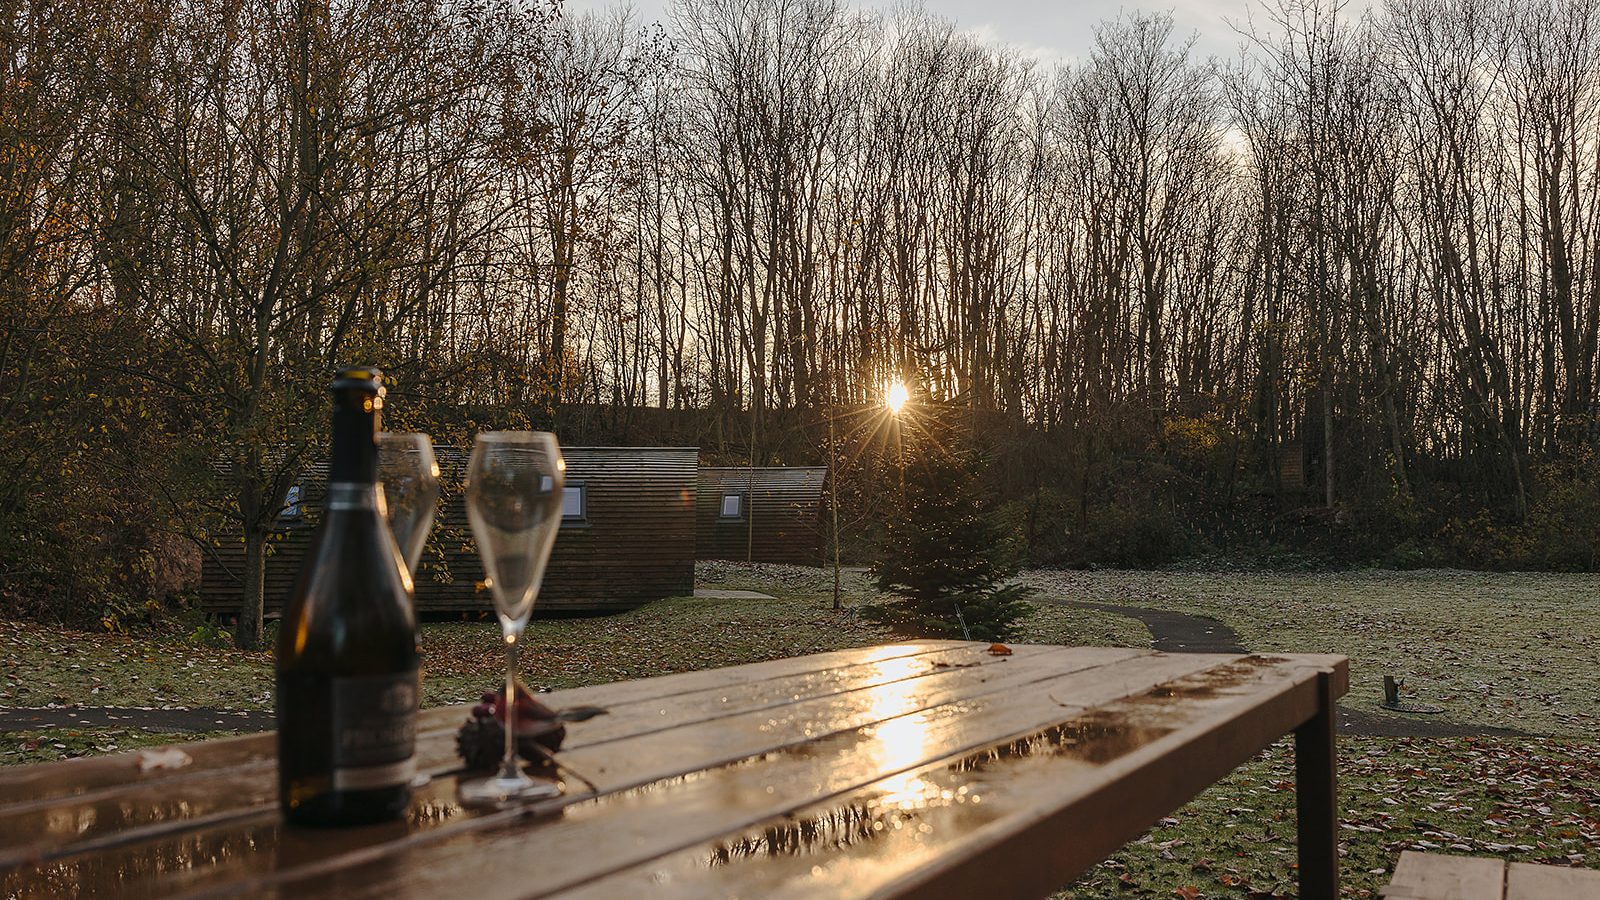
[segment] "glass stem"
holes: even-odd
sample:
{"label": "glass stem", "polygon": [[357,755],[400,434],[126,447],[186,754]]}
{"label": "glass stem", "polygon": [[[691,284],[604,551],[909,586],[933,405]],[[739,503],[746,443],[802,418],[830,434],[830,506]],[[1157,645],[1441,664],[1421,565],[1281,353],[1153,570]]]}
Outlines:
{"label": "glass stem", "polygon": [[517,634],[509,631],[505,637],[506,643],[507,669],[505,701],[505,753],[500,777],[508,779],[518,779],[521,773],[517,763],[516,748],[516,708]]}

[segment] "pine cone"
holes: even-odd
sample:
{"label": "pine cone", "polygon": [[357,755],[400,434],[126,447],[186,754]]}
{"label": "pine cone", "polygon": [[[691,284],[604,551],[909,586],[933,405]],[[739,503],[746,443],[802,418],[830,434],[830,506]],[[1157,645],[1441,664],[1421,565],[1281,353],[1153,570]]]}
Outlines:
{"label": "pine cone", "polygon": [[[480,703],[472,708],[470,716],[459,730],[456,738],[458,755],[469,768],[488,769],[498,765],[504,754],[504,689],[497,692],[485,692]],[[552,753],[558,751],[567,731],[556,712],[537,700],[524,686],[518,684],[516,718],[518,756],[530,762],[547,763],[545,755],[538,750],[539,745]]]}
{"label": "pine cone", "polygon": [[504,729],[494,718],[471,716],[460,728],[456,736],[457,753],[469,769],[492,769],[500,762],[503,752]]}

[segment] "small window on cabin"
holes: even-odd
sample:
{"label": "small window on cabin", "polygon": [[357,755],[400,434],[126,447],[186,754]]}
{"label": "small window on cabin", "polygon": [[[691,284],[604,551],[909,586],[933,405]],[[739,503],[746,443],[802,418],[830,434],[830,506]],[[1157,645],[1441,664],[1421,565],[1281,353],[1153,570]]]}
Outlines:
{"label": "small window on cabin", "polygon": [[285,519],[296,520],[301,518],[303,514],[302,499],[302,487],[299,483],[290,486],[285,496],[281,517]]}
{"label": "small window on cabin", "polygon": [[562,505],[562,523],[579,523],[586,522],[586,485],[582,482],[575,482],[566,484],[563,490]]}
{"label": "small window on cabin", "polygon": [[743,517],[743,495],[738,493],[731,493],[722,495],[720,511],[720,519],[739,519]]}

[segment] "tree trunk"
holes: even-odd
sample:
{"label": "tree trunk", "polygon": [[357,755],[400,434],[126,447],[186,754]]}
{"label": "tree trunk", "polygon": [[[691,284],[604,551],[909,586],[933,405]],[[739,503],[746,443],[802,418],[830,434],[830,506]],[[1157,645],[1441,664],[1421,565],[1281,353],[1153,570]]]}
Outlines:
{"label": "tree trunk", "polygon": [[242,591],[237,623],[234,634],[235,647],[244,650],[256,650],[260,648],[262,627],[264,615],[265,559],[267,533],[265,529],[251,525],[245,528],[245,557],[242,575]]}
{"label": "tree trunk", "polygon": [[1332,508],[1335,504],[1335,478],[1332,397],[1332,376],[1328,370],[1327,349],[1324,347],[1324,367],[1322,393],[1323,458],[1324,492],[1325,507]]}

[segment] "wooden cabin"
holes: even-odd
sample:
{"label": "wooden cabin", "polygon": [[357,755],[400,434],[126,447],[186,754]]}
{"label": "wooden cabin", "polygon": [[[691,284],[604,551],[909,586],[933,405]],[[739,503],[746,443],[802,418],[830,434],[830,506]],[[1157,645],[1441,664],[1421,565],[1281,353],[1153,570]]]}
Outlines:
{"label": "wooden cabin", "polygon": [[[563,447],[567,465],[563,520],[536,606],[536,614],[622,611],[660,598],[692,594],[694,587],[695,531],[694,505],[698,451],[694,448]],[[484,575],[465,512],[462,488],[468,453],[452,448],[436,448],[445,490],[433,533],[415,579],[418,610],[425,613],[492,611],[492,598],[478,587]],[[265,604],[269,615],[277,612],[289,593],[309,543],[325,491],[326,467],[314,467],[291,491],[278,522],[267,563]],[[243,544],[236,541],[219,545],[205,558],[201,591],[202,607],[210,613],[231,614],[237,610],[242,588],[236,573],[244,560]]]}
{"label": "wooden cabin", "polygon": [[1308,487],[1305,468],[1305,447],[1300,440],[1283,441],[1278,450],[1279,491],[1288,494],[1295,494],[1306,491]]}
{"label": "wooden cabin", "polygon": [[826,467],[704,467],[699,470],[698,498],[696,504],[697,557],[701,559],[713,559],[819,565],[823,557],[824,532],[822,527],[823,491],[827,473]]}

